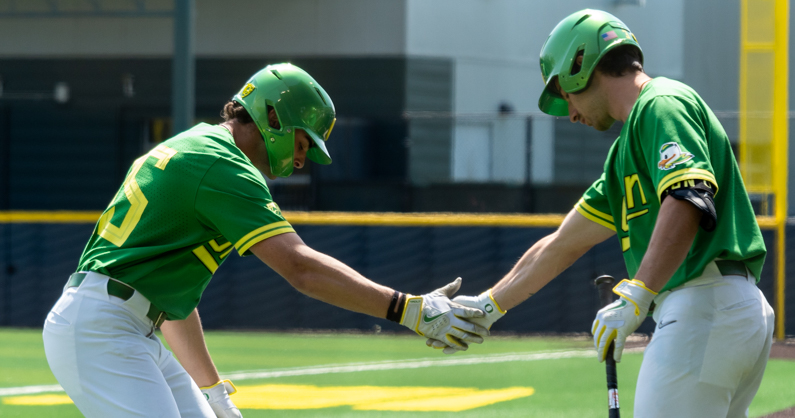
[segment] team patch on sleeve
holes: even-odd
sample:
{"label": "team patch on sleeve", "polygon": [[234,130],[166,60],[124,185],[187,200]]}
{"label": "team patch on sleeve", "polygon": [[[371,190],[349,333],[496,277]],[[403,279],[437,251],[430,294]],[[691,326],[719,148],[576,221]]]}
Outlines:
{"label": "team patch on sleeve", "polygon": [[587,204],[584,199],[580,199],[575,206],[575,209],[586,218],[613,231],[616,231],[613,218],[611,215],[600,211]]}
{"label": "team patch on sleeve", "polygon": [[688,152],[679,144],[675,142],[669,142],[663,144],[660,149],[660,160],[658,163],[658,168],[665,171],[670,170],[680,164],[684,163],[693,159],[694,155]]}

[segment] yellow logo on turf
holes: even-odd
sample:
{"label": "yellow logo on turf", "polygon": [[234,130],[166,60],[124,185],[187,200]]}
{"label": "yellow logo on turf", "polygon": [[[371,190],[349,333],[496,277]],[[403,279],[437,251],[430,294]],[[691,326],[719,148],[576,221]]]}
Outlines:
{"label": "yellow logo on turf", "polygon": [[282,216],[282,214],[278,205],[274,202],[271,202],[266,205],[266,208],[273,212],[275,214],[279,216]]}
{"label": "yellow logo on turf", "polygon": [[240,93],[241,98],[245,98],[248,95],[255,90],[256,87],[251,83],[247,83],[243,88]]}

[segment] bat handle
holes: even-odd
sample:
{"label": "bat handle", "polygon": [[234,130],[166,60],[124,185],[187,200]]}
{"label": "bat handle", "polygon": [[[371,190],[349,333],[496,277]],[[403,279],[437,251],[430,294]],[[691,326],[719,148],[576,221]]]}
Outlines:
{"label": "bat handle", "polygon": [[613,294],[612,289],[615,283],[615,279],[611,276],[607,275],[603,275],[596,278],[594,282],[598,290],[600,302],[600,306],[603,307],[613,302]]}
{"label": "bat handle", "polygon": [[[616,364],[614,358],[614,342],[611,342],[607,350],[605,362],[609,403],[609,418],[620,418],[619,400],[618,396]],[[603,275],[596,278],[594,282],[597,287],[599,295],[601,308],[608,305],[613,302],[613,294],[612,289],[615,283],[615,279],[611,276],[607,275]]]}
{"label": "bat handle", "polygon": [[609,418],[620,418],[619,399],[618,395],[616,362],[613,357],[614,351],[614,344],[612,341],[607,351],[607,358],[605,359],[608,394]]}

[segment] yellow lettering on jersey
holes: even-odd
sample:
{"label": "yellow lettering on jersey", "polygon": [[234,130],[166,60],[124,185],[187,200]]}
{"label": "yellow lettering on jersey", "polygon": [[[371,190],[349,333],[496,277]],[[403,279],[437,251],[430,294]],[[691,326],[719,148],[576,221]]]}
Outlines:
{"label": "yellow lettering on jersey", "polygon": [[685,180],[674,184],[668,189],[674,190],[678,189],[682,187],[695,187],[695,180],[689,179],[690,180]]}
{"label": "yellow lettering on jersey", "polygon": [[177,154],[177,151],[167,147],[163,145],[159,145],[148,154],[158,160],[154,166],[164,171],[166,166],[172,157]]}
{"label": "yellow lettering on jersey", "polygon": [[[219,264],[203,244],[192,251],[194,254],[211,273],[213,273],[219,268]],[[223,244],[219,244],[215,239],[208,241],[209,245],[216,254],[220,253],[219,260],[223,260],[230,254],[233,249],[231,242],[227,242]]]}
{"label": "yellow lettering on jersey", "polygon": [[622,220],[621,225],[622,231],[627,232],[629,231],[627,215],[627,199],[625,196],[622,202],[622,214],[621,218]]}
{"label": "yellow lettering on jersey", "polygon": [[203,244],[193,250],[193,253],[212,274],[218,269],[219,265],[214,258],[209,252]]}
{"label": "yellow lettering on jersey", "polygon": [[[640,210],[629,214],[628,209],[633,209],[636,205],[634,194],[634,190],[636,185],[640,196],[641,204],[645,205],[647,202],[638,174],[629,175],[624,177],[625,187],[625,196],[622,202],[621,228],[624,233],[629,232],[629,228],[628,221],[646,214],[650,211],[648,208]],[[630,237],[626,236],[621,238],[622,251],[626,252],[631,246]]]}
{"label": "yellow lettering on jersey", "polygon": [[208,242],[211,247],[215,252],[219,253],[228,248],[233,244],[231,242],[227,242],[223,244],[219,245],[215,239],[213,239]]}
{"label": "yellow lettering on jersey", "polygon": [[641,200],[641,203],[645,205],[647,202],[645,195],[641,186],[638,174],[632,174],[634,175],[624,177],[625,185],[625,191],[627,199],[627,208],[632,210],[635,206],[634,191],[633,189],[636,183],[640,187],[638,187]]}
{"label": "yellow lettering on jersey", "polygon": [[152,157],[156,159],[155,167],[164,170],[169,160],[178,152],[163,145],[160,145],[149,153],[141,157],[134,162],[130,172],[125,181],[123,188],[124,194],[130,205],[119,227],[110,222],[115,213],[115,205],[110,208],[100,217],[97,228],[99,236],[105,239],[118,247],[122,246],[139,222],[144,210],[149,202],[137,184],[136,175],[148,158]]}
{"label": "yellow lettering on jersey", "polygon": [[625,252],[630,249],[630,238],[628,235],[627,237],[623,237],[621,240],[622,247],[622,251]]}

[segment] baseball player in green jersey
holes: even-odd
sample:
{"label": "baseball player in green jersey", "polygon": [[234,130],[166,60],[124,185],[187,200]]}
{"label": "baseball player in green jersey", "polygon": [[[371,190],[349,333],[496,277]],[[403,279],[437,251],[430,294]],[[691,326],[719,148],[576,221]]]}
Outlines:
{"label": "baseball player in green jersey", "polygon": [[[633,33],[618,18],[602,11],[584,9],[565,18],[554,29],[541,50],[540,63],[545,86],[539,101],[540,110],[605,131],[618,119],[624,123],[620,135],[608,152],[603,172],[566,217],[557,231],[535,243],[501,281],[478,297],[458,296],[454,301],[486,311],[486,317],[473,320],[487,328],[515,306],[526,300],[596,244],[617,234],[630,279],[621,281],[613,290],[621,298],[598,312],[592,328],[598,359],[604,361],[610,341],[615,341],[614,360],[620,361],[626,339],[652,311],[657,328],[645,352],[637,384],[634,417],[743,417],[759,386],[769,354],[774,321],[772,309],[756,285],[767,252],[728,139],[718,119],[694,90],[679,82],[661,77],[652,79],[642,71],[643,54]],[[427,344],[455,353],[456,348],[430,339]]]}
{"label": "baseball player in green jersey", "polygon": [[[304,294],[349,310],[397,321],[418,333],[462,349],[482,341],[488,330],[460,319],[482,317],[484,312],[449,301],[460,285],[460,279],[429,294],[416,297],[373,283],[336,259],[312,250],[303,243],[271,197],[264,178],[287,177],[308,159],[324,165],[332,162],[325,145],[335,122],[335,110],[329,95],[309,74],[290,64],[269,65],[254,75],[224,108],[222,125],[200,124],[160,144],[134,162],[120,190],[100,218],[81,257],[76,273],[70,276],[63,292],[46,319],[43,333],[46,356],[54,375],[86,417],[241,417],[228,395],[236,390],[230,381],[222,382],[206,348],[196,306],[214,272],[234,249],[242,256],[254,254]],[[159,325],[179,363],[153,333]]]}

